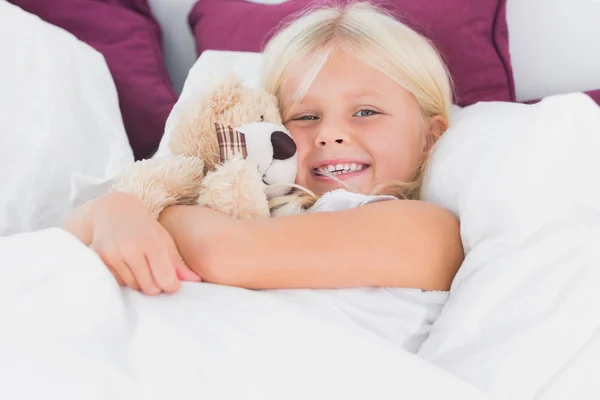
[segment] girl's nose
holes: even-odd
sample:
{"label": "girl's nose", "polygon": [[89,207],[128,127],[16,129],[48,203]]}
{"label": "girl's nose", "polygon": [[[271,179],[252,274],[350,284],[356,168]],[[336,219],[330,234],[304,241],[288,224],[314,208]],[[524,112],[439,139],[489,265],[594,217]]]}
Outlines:
{"label": "girl's nose", "polygon": [[349,128],[344,126],[338,121],[331,120],[328,122],[324,121],[320,126],[317,134],[314,140],[314,144],[318,147],[322,147],[329,146],[337,144],[347,144],[349,140],[351,134]]}
{"label": "girl's nose", "polygon": [[[321,147],[323,147],[327,145],[327,141],[321,138],[318,142],[318,145]],[[333,143],[335,143],[342,144],[344,141],[344,139],[340,138],[330,141]]]}

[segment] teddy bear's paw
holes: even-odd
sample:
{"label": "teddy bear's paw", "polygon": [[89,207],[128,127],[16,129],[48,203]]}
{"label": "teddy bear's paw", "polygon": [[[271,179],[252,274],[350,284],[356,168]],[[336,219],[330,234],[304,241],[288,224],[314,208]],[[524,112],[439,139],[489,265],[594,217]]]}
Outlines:
{"label": "teddy bear's paw", "polygon": [[195,204],[199,193],[204,175],[204,161],[197,157],[174,156],[165,171],[166,176],[164,181],[164,185],[168,192],[176,194],[179,204]]}
{"label": "teddy bear's paw", "polygon": [[128,193],[137,197],[147,208],[153,217],[157,217],[162,210],[170,205],[181,204],[195,204],[204,174],[204,165],[201,159],[194,157],[175,156],[138,161],[132,164],[117,177],[111,191]]}
{"label": "teddy bear's paw", "polygon": [[260,174],[256,168],[240,157],[236,157],[218,166],[216,170],[207,174],[204,178],[197,204],[218,210],[238,219],[251,219],[265,217],[269,217],[270,213],[268,202],[265,192],[265,185]]}

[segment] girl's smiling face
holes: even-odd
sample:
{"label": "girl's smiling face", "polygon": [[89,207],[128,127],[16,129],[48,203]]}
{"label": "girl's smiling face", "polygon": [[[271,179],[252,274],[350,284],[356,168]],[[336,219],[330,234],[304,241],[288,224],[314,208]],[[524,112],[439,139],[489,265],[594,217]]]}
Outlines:
{"label": "girl's smiling face", "polygon": [[281,87],[281,100],[284,122],[297,144],[298,158],[298,173],[296,182],[319,195],[340,187],[340,183],[322,173],[327,171],[360,193],[369,194],[379,184],[398,181],[410,182],[426,155],[428,145],[425,134],[430,128],[415,97],[382,72],[342,51],[334,51],[318,73],[303,97],[297,102],[292,101],[304,76],[304,65],[298,65],[286,74]]}

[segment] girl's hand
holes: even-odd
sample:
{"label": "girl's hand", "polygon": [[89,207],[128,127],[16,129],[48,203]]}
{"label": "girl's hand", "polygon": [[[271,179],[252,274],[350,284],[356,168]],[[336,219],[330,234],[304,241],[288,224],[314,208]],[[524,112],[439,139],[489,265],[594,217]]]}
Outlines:
{"label": "girl's hand", "polygon": [[119,283],[153,296],[162,292],[175,293],[180,287],[180,280],[198,281],[201,279],[185,265],[169,233],[155,220],[151,217],[141,202],[135,196],[119,193],[111,193],[95,200],[72,213],[64,224],[65,229],[77,236],[98,254]]}

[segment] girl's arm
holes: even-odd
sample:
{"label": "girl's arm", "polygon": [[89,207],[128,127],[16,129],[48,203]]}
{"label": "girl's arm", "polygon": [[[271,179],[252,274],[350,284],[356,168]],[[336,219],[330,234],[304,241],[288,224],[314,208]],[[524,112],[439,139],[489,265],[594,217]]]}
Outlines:
{"label": "girl's arm", "polygon": [[223,214],[206,208],[194,206],[172,206],[161,214],[160,221],[172,235],[183,257],[191,268],[208,282],[254,289],[313,288],[334,288],[368,286],[410,287],[426,290],[448,290],[463,258],[458,221],[449,211],[425,202],[404,200],[380,202],[344,211],[307,213],[295,216],[256,220],[235,220]]}

